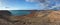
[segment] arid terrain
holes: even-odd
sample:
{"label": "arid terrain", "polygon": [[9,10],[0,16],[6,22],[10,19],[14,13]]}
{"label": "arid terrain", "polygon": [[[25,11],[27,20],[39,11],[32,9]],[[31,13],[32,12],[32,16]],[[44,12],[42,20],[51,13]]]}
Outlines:
{"label": "arid terrain", "polygon": [[48,10],[42,10],[34,12],[29,15],[23,16],[6,16],[9,18],[6,19],[0,18],[0,25],[60,25],[60,11]]}

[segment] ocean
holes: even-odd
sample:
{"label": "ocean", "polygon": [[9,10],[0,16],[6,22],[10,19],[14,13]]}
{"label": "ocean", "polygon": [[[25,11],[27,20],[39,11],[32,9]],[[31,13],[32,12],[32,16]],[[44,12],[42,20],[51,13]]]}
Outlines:
{"label": "ocean", "polygon": [[23,11],[25,10],[10,10],[10,12],[11,12],[13,16],[17,16],[26,15],[30,14],[31,12],[27,10]]}

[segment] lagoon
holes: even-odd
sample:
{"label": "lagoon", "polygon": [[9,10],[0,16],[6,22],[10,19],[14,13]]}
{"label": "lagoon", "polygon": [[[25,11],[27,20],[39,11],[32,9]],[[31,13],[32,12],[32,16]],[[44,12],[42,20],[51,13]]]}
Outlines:
{"label": "lagoon", "polygon": [[26,15],[30,14],[31,12],[27,10],[23,11],[25,10],[10,10],[10,12],[11,12],[13,16],[17,16]]}

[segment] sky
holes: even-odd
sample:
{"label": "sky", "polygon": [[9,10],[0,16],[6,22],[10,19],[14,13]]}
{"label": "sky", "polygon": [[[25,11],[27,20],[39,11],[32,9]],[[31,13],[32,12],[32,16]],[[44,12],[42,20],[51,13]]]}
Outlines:
{"label": "sky", "polygon": [[[50,1],[42,0],[0,0],[0,10],[39,10],[48,9],[52,9],[58,6],[60,6],[60,2],[59,4],[60,0],[55,1],[57,0],[48,0]],[[47,2],[48,2],[48,3],[47,4]]]}

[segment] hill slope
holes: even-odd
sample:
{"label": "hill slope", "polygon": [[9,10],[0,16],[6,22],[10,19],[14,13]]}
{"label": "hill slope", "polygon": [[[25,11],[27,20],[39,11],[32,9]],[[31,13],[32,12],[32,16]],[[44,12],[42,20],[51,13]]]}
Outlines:
{"label": "hill slope", "polygon": [[[49,10],[47,11],[47,10],[46,11],[37,11],[35,12],[34,16],[32,16],[30,17],[30,16],[22,16],[21,18],[20,16],[10,16],[9,21],[6,22],[10,22],[9,25],[60,25],[60,11],[53,11],[53,10]],[[0,23],[2,23],[0,22]],[[4,23],[3,23],[4,24]],[[8,23],[7,23],[8,24]]]}

